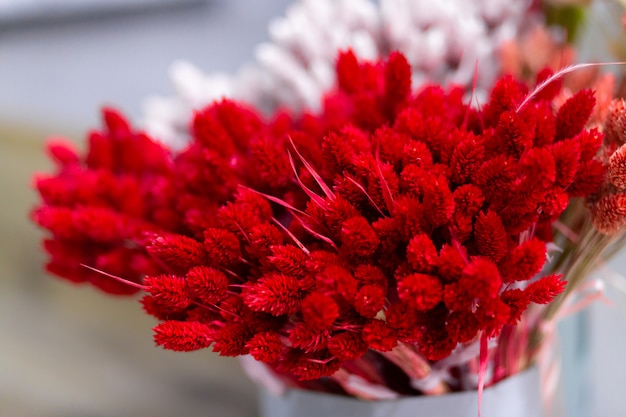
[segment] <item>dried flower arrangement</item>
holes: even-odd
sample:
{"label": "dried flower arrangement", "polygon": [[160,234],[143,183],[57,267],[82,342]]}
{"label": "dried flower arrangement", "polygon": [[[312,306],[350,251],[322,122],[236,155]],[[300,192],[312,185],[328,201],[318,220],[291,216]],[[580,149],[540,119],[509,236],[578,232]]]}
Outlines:
{"label": "dried flower arrangement", "polygon": [[623,101],[612,101],[609,108],[597,109],[593,90],[563,91],[560,74],[541,70],[534,88],[509,76],[498,79],[481,108],[466,102],[464,88],[433,85],[411,88],[412,67],[402,53],[391,53],[386,60],[364,61],[348,50],[336,59],[336,87],[325,94],[320,112],[281,111],[264,118],[256,108],[222,99],[195,113],[191,121],[191,143],[176,153],[135,129],[114,109],[103,111],[105,130],[90,132],[84,156],[65,143],[54,141],[47,147],[59,170],[34,180],[43,202],[33,213],[33,220],[51,233],[43,244],[50,257],[48,271],[74,282],[88,282],[111,294],[147,293],[141,300],[145,311],[161,321],[154,329],[155,342],[167,349],[189,351],[211,347],[222,356],[250,355],[263,364],[270,376],[284,385],[373,399],[474,389],[495,383],[522,370],[540,358],[549,323],[599,259],[622,245],[625,223],[626,125]]}

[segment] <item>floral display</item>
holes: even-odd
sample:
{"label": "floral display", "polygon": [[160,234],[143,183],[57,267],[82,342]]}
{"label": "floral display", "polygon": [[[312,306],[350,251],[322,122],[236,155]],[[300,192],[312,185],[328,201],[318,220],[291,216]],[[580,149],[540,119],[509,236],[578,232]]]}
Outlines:
{"label": "floral display", "polygon": [[366,399],[480,389],[516,373],[540,359],[547,324],[601,257],[619,246],[626,221],[626,141],[624,101],[610,101],[588,89],[563,91],[561,74],[540,70],[535,86],[508,75],[497,80],[485,101],[476,106],[464,88],[418,83],[409,57],[394,51],[386,59],[364,60],[349,49],[336,58],[335,86],[324,93],[320,111],[280,110],[269,116],[252,106],[223,98],[194,113],[189,122],[192,142],[176,152],[134,128],[114,109],[104,110],[104,131],[89,133],[89,148],[84,155],[57,140],[47,148],[59,168],[55,174],[38,176],[34,182],[43,200],[32,218],[50,233],[43,245],[50,255],[48,270],[74,282],[88,282],[112,294],[143,291],[143,310],[160,320],[154,329],[155,344],[178,352],[209,348],[223,356],[250,356],[264,364],[270,374],[288,386],[340,393]]}
{"label": "floral display", "polygon": [[270,42],[263,43],[257,48],[256,61],[235,75],[215,74],[207,75],[188,62],[176,62],[170,71],[178,95],[170,98],[153,97],[146,101],[145,127],[155,138],[174,148],[181,148],[189,141],[188,122],[193,112],[222,97],[227,97],[246,102],[267,113],[283,105],[294,111],[306,110],[320,111],[324,93],[333,87],[335,80],[334,63],[338,50],[351,48],[358,58],[369,60],[386,57],[392,51],[402,51],[411,65],[414,87],[433,81],[444,86],[452,84],[462,85],[469,91],[473,85],[475,94],[483,98],[499,73],[499,48],[505,42],[515,38],[524,26],[535,20],[530,1],[482,0],[447,0],[438,2],[403,0],[301,0],[287,10],[285,17],[274,20],[269,27]]}

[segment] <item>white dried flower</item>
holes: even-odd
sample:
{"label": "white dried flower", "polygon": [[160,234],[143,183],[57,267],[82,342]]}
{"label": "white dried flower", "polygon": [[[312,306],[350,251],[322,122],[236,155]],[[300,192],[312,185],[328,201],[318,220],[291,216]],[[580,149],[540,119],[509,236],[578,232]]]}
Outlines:
{"label": "white dried flower", "polygon": [[188,141],[187,126],[192,111],[222,97],[229,97],[247,102],[269,112],[279,106],[286,106],[293,110],[309,109],[314,111],[319,109],[323,93],[333,87],[335,59],[339,50],[350,48],[362,59],[375,59],[395,50],[403,52],[414,68],[413,86],[429,82],[462,84],[470,88],[477,73],[477,94],[490,86],[498,72],[497,48],[505,40],[514,38],[527,15],[529,1],[491,0],[381,0],[377,2],[366,0],[301,0],[291,6],[284,17],[273,20],[269,26],[270,42],[262,44],[256,50],[256,63],[233,76],[221,75],[206,75],[188,63],[175,62],[171,71],[177,94],[174,98],[151,98],[146,102],[144,124],[148,131],[173,148],[180,148]]}

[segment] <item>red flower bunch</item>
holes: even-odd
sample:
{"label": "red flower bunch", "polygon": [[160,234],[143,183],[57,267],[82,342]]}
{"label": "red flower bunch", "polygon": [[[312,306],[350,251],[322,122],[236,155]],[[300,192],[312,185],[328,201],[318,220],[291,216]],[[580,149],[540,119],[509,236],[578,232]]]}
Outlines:
{"label": "red flower bunch", "polygon": [[[305,114],[296,120],[281,112],[267,123],[255,111],[230,101],[220,101],[195,114],[191,127],[195,141],[179,155],[172,155],[141,134],[132,132],[114,112],[104,112],[108,133],[91,135],[90,151],[83,162],[69,149],[54,144],[50,149],[62,168],[58,175],[37,180],[44,204],[34,212],[36,221],[53,234],[45,246],[52,256],[50,271],[77,281],[88,280],[101,287],[107,279],[78,266],[84,264],[135,282],[148,293],[142,301],[146,310],[163,322],[154,328],[156,343],[168,349],[186,351],[210,347],[224,356],[251,355],[283,375],[306,381],[332,375],[342,367],[354,370],[353,362],[404,346],[431,362],[447,357],[456,348],[480,337],[497,337],[504,328],[515,326],[530,303],[547,304],[565,288],[560,275],[540,273],[547,261],[546,243],[552,241],[552,225],[574,198],[597,193],[606,176],[606,165],[595,159],[604,135],[584,128],[594,108],[594,93],[581,90],[555,111],[551,102],[559,87],[547,88],[527,101],[527,87],[508,76],[499,80],[481,111],[464,103],[462,89],[428,86],[414,93],[411,89],[411,69],[403,55],[394,53],[384,62],[360,62],[349,52],[340,55],[337,64],[338,87],[326,96],[322,114]],[[117,284],[109,291],[121,292]]]}

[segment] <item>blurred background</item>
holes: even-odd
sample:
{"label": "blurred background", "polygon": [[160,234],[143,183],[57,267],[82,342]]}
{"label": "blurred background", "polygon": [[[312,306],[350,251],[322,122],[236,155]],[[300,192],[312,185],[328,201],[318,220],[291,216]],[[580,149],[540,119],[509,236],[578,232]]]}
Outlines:
{"label": "blurred background", "polygon": [[[40,247],[41,234],[26,218],[37,200],[29,185],[32,173],[50,169],[41,149],[45,138],[52,134],[66,137],[79,144],[88,128],[99,126],[99,107],[112,103],[135,120],[140,116],[142,99],[151,94],[172,95],[166,69],[174,59],[188,59],[206,72],[220,70],[232,72],[253,58],[255,45],[267,39],[267,25],[271,18],[282,14],[291,0],[131,0],[120,1],[0,0],[0,417],[213,416],[255,416],[256,401],[254,385],[246,379],[235,360],[220,358],[208,351],[182,355],[154,348],[150,328],[156,323],[141,312],[139,304],[132,299],[108,298],[88,287],[78,287],[45,276],[41,269],[45,259]],[[623,313],[626,303],[617,292],[609,292],[615,306],[595,305],[589,314],[566,325],[565,334],[582,325],[586,338],[574,342],[570,336],[563,341],[577,345],[565,362],[583,360],[588,351],[586,386],[580,405],[592,416],[621,417],[626,414],[623,379],[626,374],[626,323]],[[622,255],[611,266],[617,271],[626,271],[626,256]],[[566,369],[565,378],[581,378],[580,374],[569,374]]]}

